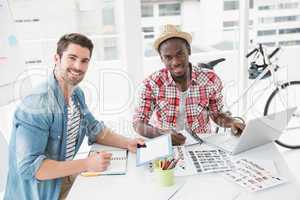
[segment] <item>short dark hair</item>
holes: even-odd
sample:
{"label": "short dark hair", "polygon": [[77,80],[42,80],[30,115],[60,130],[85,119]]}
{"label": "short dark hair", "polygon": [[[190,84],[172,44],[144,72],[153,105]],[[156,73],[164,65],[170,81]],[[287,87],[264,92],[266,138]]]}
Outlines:
{"label": "short dark hair", "polygon": [[93,49],[93,44],[91,40],[89,38],[84,35],[77,33],[69,33],[71,34],[66,34],[62,36],[59,40],[57,44],[57,49],[56,53],[61,57],[63,53],[67,48],[70,43],[72,43],[80,45],[82,47],[88,48],[90,52],[90,57],[91,57]]}
{"label": "short dark hair", "polygon": [[171,39],[175,39],[180,40],[184,42],[188,51],[189,55],[191,54],[191,48],[189,43],[184,39],[177,37],[173,37],[171,38],[170,38],[162,42],[161,43],[158,48],[159,55],[160,53],[161,55],[160,51],[161,45],[168,41],[173,40]]}

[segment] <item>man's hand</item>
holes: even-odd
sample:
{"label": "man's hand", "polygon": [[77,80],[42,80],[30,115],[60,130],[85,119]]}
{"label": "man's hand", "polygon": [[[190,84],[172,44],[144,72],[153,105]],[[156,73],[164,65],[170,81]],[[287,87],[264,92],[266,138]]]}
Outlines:
{"label": "man's hand", "polygon": [[182,135],[183,134],[177,132],[173,130],[170,131],[172,142],[173,145],[183,145],[185,143],[186,137]]}
{"label": "man's hand", "polygon": [[137,144],[144,145],[144,140],[141,138],[134,138],[136,139],[131,139],[128,141],[127,148],[130,152],[134,153],[136,152]]}
{"label": "man's hand", "polygon": [[231,131],[233,135],[238,136],[240,136],[241,135],[243,130],[244,130],[245,126],[245,124],[235,120],[232,122],[231,129]]}
{"label": "man's hand", "polygon": [[86,158],[86,171],[95,172],[100,172],[105,171],[110,164],[110,162],[112,154],[102,151],[104,152],[94,152],[90,154],[88,158]]}

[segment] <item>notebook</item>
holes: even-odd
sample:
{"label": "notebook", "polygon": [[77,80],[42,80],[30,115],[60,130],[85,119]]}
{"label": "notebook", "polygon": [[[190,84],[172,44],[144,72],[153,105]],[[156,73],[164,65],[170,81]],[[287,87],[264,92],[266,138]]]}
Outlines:
{"label": "notebook", "polygon": [[[81,173],[81,175],[85,176],[89,176],[108,175],[125,175],[127,171],[127,150],[107,150],[105,151],[112,154],[111,162],[109,166],[106,171],[100,172],[85,172]],[[91,151],[90,153],[94,152],[95,151]]]}

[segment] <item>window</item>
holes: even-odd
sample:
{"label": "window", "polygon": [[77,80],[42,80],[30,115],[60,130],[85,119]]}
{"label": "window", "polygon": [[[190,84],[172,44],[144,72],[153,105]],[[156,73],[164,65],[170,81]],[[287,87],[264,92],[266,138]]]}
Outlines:
{"label": "window", "polygon": [[292,21],[296,21],[300,19],[300,18],[299,14],[298,16],[283,16],[275,17],[275,22],[283,22]]}
{"label": "window", "polygon": [[145,40],[146,39],[150,39],[154,38],[154,35],[152,34],[148,35],[144,35]]}
{"label": "window", "polygon": [[259,23],[265,24],[277,22],[285,22],[296,21],[300,21],[300,16],[298,15],[296,16],[286,16],[270,17],[262,17],[258,19],[259,21]]}
{"label": "window", "polygon": [[253,9],[254,5],[254,0],[249,0],[249,8],[252,9]]}
{"label": "window", "polygon": [[231,10],[237,10],[239,7],[239,2],[235,0],[236,1],[224,1],[223,7],[224,5],[224,11]]}
{"label": "window", "polygon": [[299,7],[299,2],[289,2],[287,3],[281,3],[278,5],[278,9],[294,9]]}
{"label": "window", "polygon": [[114,60],[118,59],[118,55],[117,40],[116,38],[104,38],[103,43],[104,49],[103,47],[104,56],[104,60]]}
{"label": "window", "polygon": [[259,19],[258,17],[258,22],[262,24],[274,23],[274,17],[260,17]]}
{"label": "window", "polygon": [[283,46],[287,46],[300,45],[300,40],[291,40],[289,41],[279,41],[279,45]]}
{"label": "window", "polygon": [[113,7],[104,7],[102,10],[102,22],[104,26],[109,25],[115,25],[114,11]]}
{"label": "window", "polygon": [[179,3],[174,3],[176,4],[160,4],[159,7],[159,16],[169,16],[180,15],[181,13],[181,8]]}
{"label": "window", "polygon": [[143,27],[142,30],[144,33],[154,32],[154,27]]}
{"label": "window", "polygon": [[289,34],[296,33],[300,33],[300,28],[289,28],[287,29],[279,29],[279,34]]}
{"label": "window", "polygon": [[274,42],[262,42],[264,43],[260,43],[265,46],[272,47],[276,45],[276,43]]}
{"label": "window", "polygon": [[141,5],[141,11],[142,17],[153,17],[153,5],[149,4],[145,4],[147,5]]}
{"label": "window", "polygon": [[238,25],[238,21],[225,21],[224,20],[223,25],[224,28],[237,26]]}
{"label": "window", "polygon": [[274,29],[270,29],[272,30],[261,30],[257,32],[257,35],[260,36],[272,35],[276,34],[276,30]]}
{"label": "window", "polygon": [[260,5],[262,6],[258,6],[258,10],[271,10],[275,9],[275,5]]}

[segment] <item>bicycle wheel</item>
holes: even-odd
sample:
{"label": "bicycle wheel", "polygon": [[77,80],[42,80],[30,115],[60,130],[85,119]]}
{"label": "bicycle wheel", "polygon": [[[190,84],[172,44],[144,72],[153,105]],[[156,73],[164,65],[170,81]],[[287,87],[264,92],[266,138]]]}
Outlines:
{"label": "bicycle wheel", "polygon": [[291,81],[285,83],[281,85],[273,91],[268,99],[264,109],[264,115],[266,115],[283,110],[290,107],[296,106],[298,107],[291,119],[287,127],[282,135],[279,140],[275,141],[278,145],[285,147],[285,148],[296,149],[300,148],[300,81]]}

